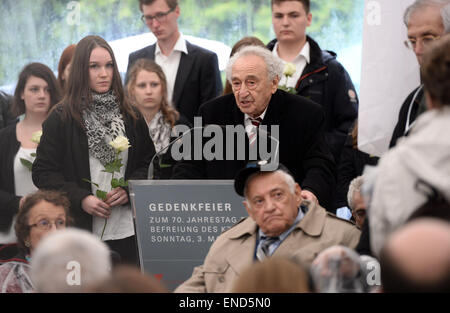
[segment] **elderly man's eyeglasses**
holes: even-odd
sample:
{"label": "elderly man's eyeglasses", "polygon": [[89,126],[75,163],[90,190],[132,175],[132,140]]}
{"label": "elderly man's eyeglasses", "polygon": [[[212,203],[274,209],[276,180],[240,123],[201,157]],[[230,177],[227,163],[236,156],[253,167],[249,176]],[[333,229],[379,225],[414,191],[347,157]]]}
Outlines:
{"label": "elderly man's eyeglasses", "polygon": [[173,8],[166,12],[161,12],[154,15],[155,16],[149,15],[143,15],[141,16],[141,20],[145,23],[150,23],[154,20],[152,19],[156,19],[156,21],[161,22],[165,21],[167,15],[174,11],[176,7]]}
{"label": "elderly man's eyeglasses", "polygon": [[414,50],[419,42],[421,42],[424,47],[429,45],[430,44],[434,41],[440,38],[440,36],[429,35],[425,35],[417,38],[411,38],[407,40],[404,41],[405,46],[409,49]]}
{"label": "elderly man's eyeglasses", "polygon": [[29,225],[30,228],[35,227],[40,230],[50,230],[52,226],[53,223],[57,229],[60,229],[65,227],[66,225],[66,221],[63,219],[58,219],[54,221],[50,221],[46,219],[43,219],[34,224]]}

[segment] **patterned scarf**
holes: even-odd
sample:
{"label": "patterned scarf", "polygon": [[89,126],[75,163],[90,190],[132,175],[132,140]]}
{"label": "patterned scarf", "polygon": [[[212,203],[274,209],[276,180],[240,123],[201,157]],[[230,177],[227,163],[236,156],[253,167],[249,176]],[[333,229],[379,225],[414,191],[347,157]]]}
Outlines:
{"label": "patterned scarf", "polygon": [[108,93],[100,94],[92,91],[92,103],[84,110],[83,115],[84,124],[88,140],[89,153],[100,161],[104,165],[113,161],[114,161],[115,155],[114,149],[108,144],[109,141],[115,139],[117,136],[125,134],[125,129],[124,124],[116,98],[111,89]]}
{"label": "patterned scarf", "polygon": [[157,153],[162,149],[168,145],[170,141],[171,130],[170,123],[166,122],[162,113],[158,111],[148,125],[149,129],[150,136],[154,144]]}

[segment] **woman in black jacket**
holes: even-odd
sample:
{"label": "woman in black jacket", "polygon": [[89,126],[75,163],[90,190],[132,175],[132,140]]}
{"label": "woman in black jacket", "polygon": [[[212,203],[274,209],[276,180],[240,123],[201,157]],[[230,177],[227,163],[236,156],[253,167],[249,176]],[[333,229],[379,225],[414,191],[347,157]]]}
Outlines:
{"label": "woman in black jacket", "polygon": [[174,138],[171,137],[171,133],[174,126],[179,125],[185,125],[190,128],[191,126],[188,120],[169,104],[167,92],[167,83],[165,75],[161,67],[152,60],[144,59],[139,59],[133,65],[129,72],[126,88],[128,100],[142,113],[148,126],[150,135],[155,146],[156,152],[161,155],[156,159],[154,175],[150,179],[170,179],[173,166],[176,161],[172,158],[170,149],[165,149]]}
{"label": "woman in black jacket", "polygon": [[[43,133],[33,168],[33,181],[39,188],[65,190],[71,200],[71,211],[75,221],[75,226],[86,229],[101,237],[112,249],[120,254],[122,261],[133,264],[138,264],[136,241],[128,191],[126,186],[112,188],[111,180],[112,175],[102,170],[116,160],[116,150],[109,144],[117,138],[126,137],[130,145],[125,145],[118,156],[124,166],[120,167],[120,171],[116,178],[133,179],[146,179],[149,162],[156,151],[148,134],[148,129],[144,119],[125,99],[122,85],[115,58],[111,48],[105,40],[97,36],[87,36],[78,43],[72,60],[72,66],[65,91],[65,96],[43,125]],[[100,189],[107,192],[103,197],[96,191]],[[91,185],[88,181],[96,183]]]}
{"label": "woman in black jacket", "polygon": [[[25,66],[19,75],[18,83],[15,90],[12,111],[15,116],[24,115],[21,121],[8,126],[0,131],[0,233],[0,259],[4,259],[16,253],[13,248],[1,245],[15,243],[16,239],[13,229],[13,217],[17,214],[20,203],[24,201],[24,196],[37,190],[31,179],[31,167],[38,142],[38,135],[42,129],[42,124],[48,115],[49,110],[60,100],[61,94],[56,78],[50,68],[40,63],[32,63]],[[35,139],[31,140],[34,134]]]}

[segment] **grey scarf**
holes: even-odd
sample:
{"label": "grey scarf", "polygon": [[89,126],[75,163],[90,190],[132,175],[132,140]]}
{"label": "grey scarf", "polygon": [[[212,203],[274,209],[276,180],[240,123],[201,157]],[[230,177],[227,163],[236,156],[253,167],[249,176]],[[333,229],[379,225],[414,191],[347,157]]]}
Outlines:
{"label": "grey scarf", "polygon": [[171,131],[171,127],[169,123],[165,121],[164,117],[161,111],[158,111],[156,115],[153,118],[148,125],[149,129],[149,133],[152,140],[155,146],[156,152],[159,152],[169,144],[170,140]]}
{"label": "grey scarf", "polygon": [[92,91],[92,101],[88,107],[83,111],[83,120],[88,140],[89,153],[100,161],[104,165],[113,161],[115,157],[115,153],[113,148],[107,143],[111,140],[114,140],[117,136],[125,134],[125,129],[124,124],[116,98],[112,90],[103,94],[99,94]]}

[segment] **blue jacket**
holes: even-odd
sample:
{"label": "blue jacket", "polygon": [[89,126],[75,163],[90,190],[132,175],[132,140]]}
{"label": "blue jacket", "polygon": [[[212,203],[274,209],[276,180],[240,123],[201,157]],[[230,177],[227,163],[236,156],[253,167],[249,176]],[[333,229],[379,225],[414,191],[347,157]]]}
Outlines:
{"label": "blue jacket", "polygon": [[[307,36],[307,40],[310,45],[310,63],[307,64],[301,76],[296,85],[297,93],[321,105],[325,114],[325,136],[337,164],[349,130],[357,117],[358,109],[358,100],[354,86],[349,75],[342,65],[336,59],[336,54],[330,51],[322,50],[319,46],[311,37]],[[266,46],[272,51],[277,41],[275,38]]]}

